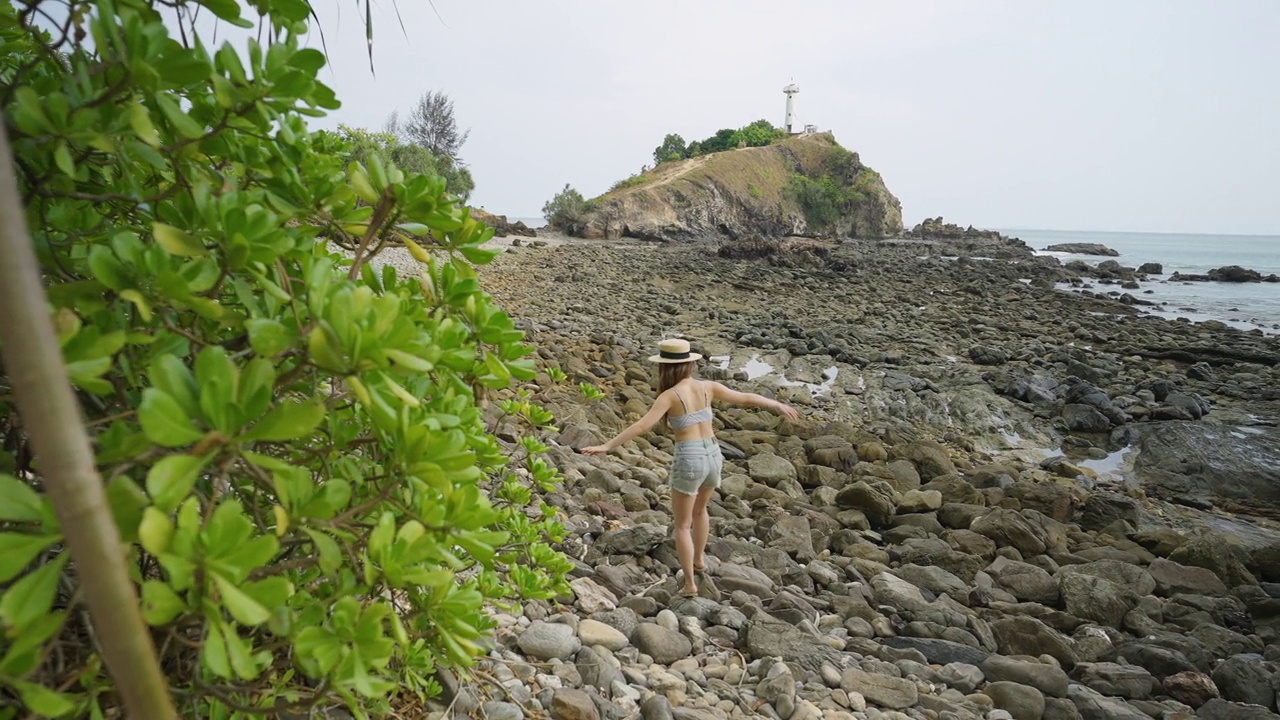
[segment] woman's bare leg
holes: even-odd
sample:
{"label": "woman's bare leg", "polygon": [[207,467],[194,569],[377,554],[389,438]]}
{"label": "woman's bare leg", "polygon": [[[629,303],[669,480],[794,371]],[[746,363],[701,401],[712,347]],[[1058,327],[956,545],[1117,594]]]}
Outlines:
{"label": "woman's bare leg", "polygon": [[698,591],[694,577],[694,539],[692,534],[693,512],[697,496],[683,493],[673,490],[671,496],[673,509],[674,539],[678,557],[684,573],[684,585],[681,591],[689,595]]}
{"label": "woman's bare leg", "polygon": [[707,507],[715,488],[705,488],[700,489],[694,500],[692,511],[692,540],[693,544],[692,561],[694,567],[700,569],[706,569],[705,550],[709,535],[709,518]]}

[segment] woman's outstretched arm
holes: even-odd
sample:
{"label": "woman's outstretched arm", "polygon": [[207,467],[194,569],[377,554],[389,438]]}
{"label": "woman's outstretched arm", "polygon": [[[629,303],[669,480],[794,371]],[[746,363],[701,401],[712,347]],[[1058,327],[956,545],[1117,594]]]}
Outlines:
{"label": "woman's outstretched arm", "polygon": [[717,382],[707,381],[711,388],[711,396],[715,399],[731,404],[766,409],[794,421],[799,419],[799,413],[790,406],[773,399],[752,393],[746,393],[733,390]]}
{"label": "woman's outstretched arm", "polygon": [[672,391],[667,391],[658,396],[648,412],[637,421],[602,445],[586,447],[581,450],[585,454],[592,455],[606,453],[624,444],[652,427],[664,416],[671,407],[672,399]]}

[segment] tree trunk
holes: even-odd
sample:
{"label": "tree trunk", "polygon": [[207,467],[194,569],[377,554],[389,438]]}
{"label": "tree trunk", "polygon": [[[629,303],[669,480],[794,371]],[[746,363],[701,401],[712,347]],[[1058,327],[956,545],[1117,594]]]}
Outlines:
{"label": "tree trunk", "polygon": [[15,395],[17,408],[35,455],[46,492],[60,521],[107,669],[112,675],[129,717],[138,720],[176,720],[177,716],[148,629],[142,619],[135,588],[128,575],[124,548],[106,500],[103,482],[95,466],[89,438],[63,362],[14,173],[11,150],[4,123],[0,121],[0,355]]}

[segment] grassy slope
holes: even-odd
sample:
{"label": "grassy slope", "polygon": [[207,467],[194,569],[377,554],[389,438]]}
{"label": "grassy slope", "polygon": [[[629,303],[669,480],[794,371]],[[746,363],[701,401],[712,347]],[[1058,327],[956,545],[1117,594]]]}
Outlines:
{"label": "grassy slope", "polygon": [[[602,203],[639,194],[647,194],[658,188],[668,186],[686,195],[695,195],[712,182],[726,193],[765,207],[784,206],[791,210],[793,205],[786,192],[790,176],[797,171],[812,177],[822,175],[824,165],[840,148],[828,133],[787,139],[769,146],[732,150],[686,160],[663,163],[641,176],[645,180],[601,195],[595,202]],[[633,202],[640,198],[630,197]]]}

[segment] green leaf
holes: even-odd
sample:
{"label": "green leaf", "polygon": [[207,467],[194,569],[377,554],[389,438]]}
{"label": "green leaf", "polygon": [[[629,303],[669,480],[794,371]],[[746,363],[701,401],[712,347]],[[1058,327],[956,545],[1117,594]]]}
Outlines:
{"label": "green leaf", "polygon": [[191,371],[177,355],[166,353],[160,355],[153,360],[149,369],[149,378],[153,386],[176,400],[185,413],[192,418],[199,415],[198,387]]}
{"label": "green leaf", "polygon": [[213,576],[222,601],[222,605],[234,619],[244,625],[255,626],[265,623],[269,617],[269,612],[255,600],[230,581],[213,572]]}
{"label": "green leaf", "polygon": [[138,417],[143,430],[149,440],[164,447],[182,447],[200,440],[204,434],[197,428],[178,402],[167,393],[156,388],[147,388],[138,409]]}
{"label": "green leaf", "polygon": [[17,680],[9,680],[10,684],[18,691],[22,702],[29,710],[41,716],[53,718],[63,717],[69,715],[77,710],[77,704],[68,695],[51,690],[39,684]]}
{"label": "green leaf", "polygon": [[186,602],[172,590],[168,584],[157,580],[148,580],[143,583],[141,593],[141,610],[144,621],[153,626],[167,625],[187,609]]}
{"label": "green leaf", "polygon": [[296,334],[292,332],[282,323],[277,320],[256,318],[245,322],[249,335],[250,345],[259,356],[270,358],[284,352],[297,338]]}
{"label": "green leaf", "polygon": [[55,559],[31,572],[13,584],[0,599],[0,619],[6,623],[15,634],[20,633],[36,620],[50,611],[56,592],[59,578],[69,558],[69,554],[64,552]]}
{"label": "green leaf", "polygon": [[177,103],[168,94],[157,94],[154,99],[161,111],[179,136],[188,139],[197,139],[203,136],[204,128],[187,114],[183,112]]}
{"label": "green leaf", "polygon": [[234,628],[229,625],[223,625],[222,628],[226,642],[230,663],[235,674],[241,679],[249,680],[258,676],[258,669],[254,662],[244,639],[239,636]]}
{"label": "green leaf", "polygon": [[94,245],[89,252],[88,261],[89,270],[97,280],[110,289],[118,291],[130,286],[131,280],[127,277],[123,266],[106,245]]}
{"label": "green leaf", "polygon": [[321,532],[307,529],[305,531],[312,540],[319,558],[320,568],[327,574],[333,574],[342,565],[342,557],[337,543],[333,538]]}
{"label": "green leaf", "polygon": [[155,506],[165,513],[171,513],[187,497],[199,476],[200,472],[213,456],[211,455],[197,456],[183,454],[168,456],[162,459],[151,468],[146,477],[146,488]]}
{"label": "green leaf", "polygon": [[275,441],[291,440],[305,436],[315,429],[325,417],[325,407],[323,401],[317,398],[305,401],[287,401],[276,406],[244,435],[244,439]]}
{"label": "green leaf", "polygon": [[45,643],[61,630],[66,618],[66,612],[56,611],[45,615],[35,621],[21,634],[14,638],[0,662],[0,676],[23,677],[32,672],[41,663]]}
{"label": "green leaf", "polygon": [[194,257],[207,255],[208,251],[200,242],[187,233],[173,226],[161,223],[152,223],[153,236],[158,244],[171,254],[183,257]]}
{"label": "green leaf", "polygon": [[145,106],[135,103],[130,107],[129,114],[131,127],[139,138],[153,148],[160,146],[160,137],[150,118],[150,114]]}
{"label": "green leaf", "polygon": [[27,484],[11,475],[0,474],[0,520],[4,520],[20,522],[39,522],[43,516],[43,503],[39,495]]}
{"label": "green leaf", "polygon": [[74,162],[69,149],[65,141],[60,141],[57,146],[54,153],[55,161],[56,165],[64,174],[73,179],[75,178],[76,170]]}
{"label": "green leaf", "polygon": [[207,627],[201,654],[202,664],[218,677],[229,678],[233,675],[227,652],[224,635],[222,629],[223,622],[211,622]]}
{"label": "green leaf", "polygon": [[38,554],[62,538],[57,535],[33,535],[22,533],[0,533],[0,583],[7,582],[14,577],[35,559]]}
{"label": "green leaf", "polygon": [[144,509],[150,504],[150,500],[134,480],[126,475],[122,474],[113,478],[107,483],[106,494],[112,515],[120,532],[122,541],[130,543],[138,540],[138,528],[142,520]]}
{"label": "green leaf", "polygon": [[168,549],[175,532],[174,524],[167,514],[162,512],[153,506],[149,506],[144,509],[138,529],[138,535],[139,541],[143,548],[154,555],[160,555]]}

